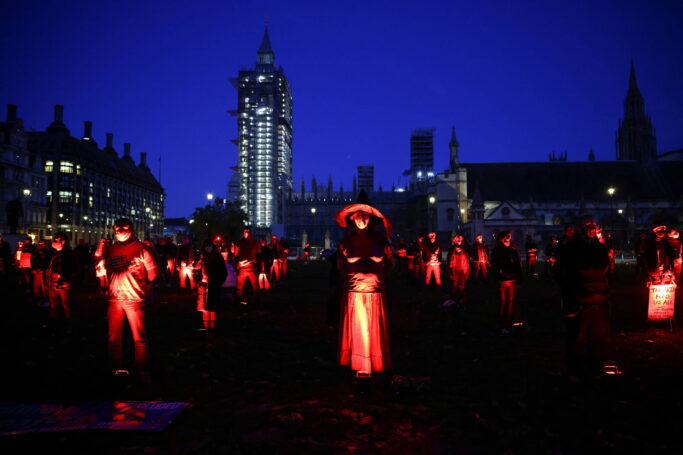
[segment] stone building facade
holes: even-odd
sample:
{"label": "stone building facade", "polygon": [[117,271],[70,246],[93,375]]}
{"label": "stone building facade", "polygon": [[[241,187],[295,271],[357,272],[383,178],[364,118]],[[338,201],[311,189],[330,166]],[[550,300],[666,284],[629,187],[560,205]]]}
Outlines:
{"label": "stone building facade", "polygon": [[[146,153],[142,151],[138,164],[134,162],[130,154],[130,144],[124,144],[123,157],[119,156],[113,146],[113,133],[106,134],[106,146],[100,149],[92,134],[92,122],[85,122],[82,138],[73,137],[63,120],[63,106],[55,105],[53,122],[43,131],[21,131],[27,154],[33,158],[30,176],[36,176],[35,185],[30,187],[32,203],[42,216],[36,226],[29,228],[30,232],[42,237],[49,237],[57,231],[64,231],[69,235],[72,245],[82,239],[95,244],[100,238],[113,236],[113,222],[120,217],[126,217],[132,220],[136,236],[140,238],[161,236],[163,232],[164,190],[152,174],[146,162]],[[14,118],[14,125],[24,124]],[[19,128],[14,128],[19,135]]]}

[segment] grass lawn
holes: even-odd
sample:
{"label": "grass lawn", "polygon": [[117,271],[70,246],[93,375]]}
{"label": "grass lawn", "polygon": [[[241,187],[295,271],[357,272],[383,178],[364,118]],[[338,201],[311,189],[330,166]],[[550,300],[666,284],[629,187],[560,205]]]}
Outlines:
{"label": "grass lawn", "polygon": [[563,372],[565,343],[557,287],[543,278],[524,283],[518,294],[518,319],[525,323],[512,335],[501,335],[496,327],[497,293],[491,285],[470,285],[465,307],[440,308],[447,296],[440,290],[411,285],[395,275],[389,278],[388,305],[394,371],[374,377],[367,386],[355,384],[350,371],[336,365],[337,329],[325,326],[328,263],[316,262],[305,265],[293,261],[287,280],[251,304],[234,307],[219,314],[219,328],[213,333],[195,331],[200,324],[192,296],[161,288],[148,314],[154,385],[114,382],[106,364],[106,305],[101,296],[81,291],[74,294],[76,317],[70,334],[41,328],[42,311],[25,303],[22,297],[10,293],[2,297],[2,346],[4,387],[0,388],[0,401],[60,403],[106,400],[156,400],[189,402],[190,406],[163,432],[109,430],[41,433],[0,437],[0,454],[10,454],[49,449],[54,453],[188,454],[193,453],[297,454],[376,453],[399,454],[576,454],[596,451],[630,453],[683,453],[681,438],[683,403],[683,330],[645,322],[647,294],[629,269],[620,269],[612,289],[613,321],[613,356],[623,373],[582,384],[568,383]]}

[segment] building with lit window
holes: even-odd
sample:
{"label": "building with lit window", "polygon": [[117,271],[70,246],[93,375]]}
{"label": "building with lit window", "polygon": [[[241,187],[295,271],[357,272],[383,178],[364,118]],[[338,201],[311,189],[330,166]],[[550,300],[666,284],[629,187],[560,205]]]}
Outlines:
{"label": "building with lit window", "polygon": [[231,83],[238,91],[238,109],[229,112],[237,118],[237,138],[233,141],[238,147],[239,200],[242,208],[248,216],[248,222],[259,232],[272,232],[278,235],[284,235],[285,225],[287,196],[292,187],[292,99],[291,88],[282,68],[275,65],[275,54],[272,48],[267,27],[261,45],[257,53],[257,61],[254,68],[241,70],[237,78],[231,79]]}
{"label": "building with lit window", "polygon": [[367,192],[374,191],[374,165],[358,165],[357,168],[357,185],[359,190],[363,189]]}
{"label": "building with lit window", "polygon": [[60,231],[67,232],[73,244],[82,239],[95,244],[99,238],[113,236],[113,223],[118,218],[127,216],[133,223],[135,234],[140,238],[161,236],[163,232],[164,204],[164,190],[152,174],[146,162],[146,153],[141,151],[139,163],[135,163],[130,154],[130,144],[124,144],[124,154],[120,158],[113,146],[113,134],[107,132],[105,148],[100,149],[92,135],[92,122],[85,122],[83,136],[79,138],[73,137],[63,121],[63,106],[56,105],[54,109],[54,121],[43,131],[27,132],[28,150],[41,158],[46,179],[45,195],[47,212],[46,229],[48,235]]}
{"label": "building with lit window", "polygon": [[408,174],[410,177],[410,183],[411,187],[420,186],[434,180],[434,129],[428,128],[420,128],[413,131],[410,137],[410,169],[404,175]]}
{"label": "building with lit window", "polygon": [[27,134],[24,130],[23,121],[17,117],[17,106],[8,104],[6,122],[0,122],[0,233],[10,233],[10,227],[8,217],[9,212],[15,211],[17,218],[16,232],[23,233],[36,237],[41,237],[45,234],[46,218],[46,201],[47,177],[43,171],[43,162],[41,156],[29,151]]}

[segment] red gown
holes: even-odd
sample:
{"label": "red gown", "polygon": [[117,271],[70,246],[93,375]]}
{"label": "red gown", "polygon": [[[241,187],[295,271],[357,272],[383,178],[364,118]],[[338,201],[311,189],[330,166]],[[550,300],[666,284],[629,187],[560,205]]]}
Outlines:
{"label": "red gown", "polygon": [[386,239],[378,233],[351,234],[340,245],[339,261],[345,279],[340,326],[339,361],[341,365],[350,365],[351,370],[369,372],[381,372],[391,367],[388,330],[385,306],[384,266],[387,260],[385,256]]}

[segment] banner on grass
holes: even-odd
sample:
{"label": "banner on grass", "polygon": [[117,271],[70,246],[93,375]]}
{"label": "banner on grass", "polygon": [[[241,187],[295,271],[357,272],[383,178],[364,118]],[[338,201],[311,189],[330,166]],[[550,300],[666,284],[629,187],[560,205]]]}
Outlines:
{"label": "banner on grass", "polygon": [[118,401],[88,402],[66,406],[58,404],[23,403],[0,403],[0,435],[17,434],[37,432],[95,429],[128,429],[154,431],[160,431],[166,428],[176,416],[180,414],[189,404],[181,402],[138,401],[122,402]]}

